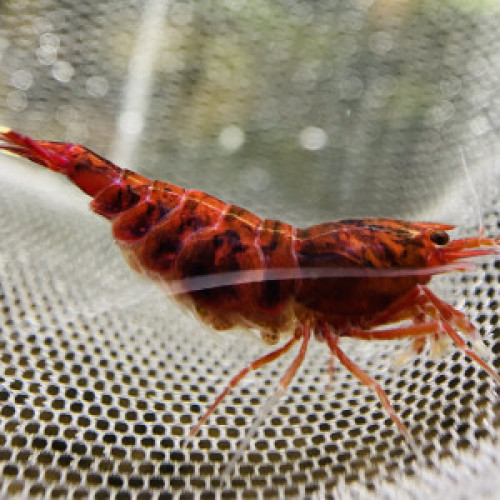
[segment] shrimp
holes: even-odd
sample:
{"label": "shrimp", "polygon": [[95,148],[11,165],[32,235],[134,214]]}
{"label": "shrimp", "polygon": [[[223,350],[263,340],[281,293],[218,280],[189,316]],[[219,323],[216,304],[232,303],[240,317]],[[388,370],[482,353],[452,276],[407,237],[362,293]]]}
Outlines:
{"label": "shrimp", "polygon": [[412,350],[419,354],[428,342],[438,351],[447,339],[489,373],[496,383],[500,384],[499,374],[466,343],[479,341],[479,334],[466,315],[437,297],[427,286],[434,274],[467,269],[472,264],[463,258],[499,254],[500,238],[473,237],[451,240],[448,233],[454,225],[373,218],[338,220],[300,229],[278,220],[263,219],[243,208],[228,204],[201,191],[183,188],[161,181],[155,181],[119,167],[81,145],[35,140],[3,127],[0,131],[1,150],[30,160],[66,176],[92,198],[91,209],[110,221],[114,238],[132,269],[163,285],[174,287],[176,299],[196,313],[201,320],[217,331],[240,327],[259,330],[263,341],[271,345],[289,337],[286,342],[251,363],[234,376],[190,432],[193,437],[225,397],[247,374],[277,359],[300,341],[300,349],[279,382],[277,394],[284,393],[304,360],[311,337],[325,343],[331,355],[361,382],[376,392],[382,406],[403,435],[411,442],[410,432],[393,408],[383,388],[366,372],[349,358],[340,347],[341,337],[369,340],[413,339]]}

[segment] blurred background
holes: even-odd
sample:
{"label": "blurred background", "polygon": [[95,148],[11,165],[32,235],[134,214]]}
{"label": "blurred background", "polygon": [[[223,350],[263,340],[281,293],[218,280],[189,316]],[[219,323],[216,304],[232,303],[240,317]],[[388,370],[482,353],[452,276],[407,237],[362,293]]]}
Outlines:
{"label": "blurred background", "polygon": [[486,155],[488,161],[480,168],[493,171],[500,103],[498,84],[500,60],[496,31],[499,9],[494,0],[448,0],[440,3],[412,0],[362,0],[349,2],[255,1],[187,2],[160,0],[99,3],[1,2],[1,118],[11,126],[40,137],[83,143],[128,167],[186,186],[195,186],[265,214],[302,224],[346,216],[369,215],[410,217],[445,198],[462,173],[461,153],[472,171]]}
{"label": "blurred background", "polygon": [[[303,226],[341,217],[378,216],[457,223],[471,235],[483,219],[487,232],[499,233],[500,4],[495,0],[354,0],[349,2],[284,0],[143,0],[97,2],[8,0],[0,2],[0,123],[40,139],[81,143],[117,163],[148,176],[204,191],[265,216]],[[391,354],[399,346],[352,346],[361,365],[371,367],[401,406],[417,433],[433,466],[419,470],[407,447],[378,410],[376,400],[343,373],[338,375],[339,392],[325,395],[327,354],[318,346],[325,366],[307,365],[291,397],[253,446],[227,486],[214,482],[280,372],[280,362],[221,409],[223,425],[208,428],[190,454],[180,449],[180,437],[241,363],[238,353],[249,356],[245,340],[229,346],[166,304],[162,296],[130,274],[112,243],[106,223],[88,213],[86,198],[63,179],[21,161],[1,157],[0,262],[3,309],[0,340],[3,351],[0,467],[4,494],[117,497],[179,494],[252,498],[306,495],[391,495],[397,478],[398,495],[458,490],[466,483],[477,498],[499,491],[493,464],[498,462],[498,402],[487,379],[458,354],[449,362],[418,360],[402,373],[391,371]],[[473,274],[439,283],[447,299],[481,321],[483,335],[498,336],[499,267],[492,262]],[[139,387],[137,394],[119,387]]]}

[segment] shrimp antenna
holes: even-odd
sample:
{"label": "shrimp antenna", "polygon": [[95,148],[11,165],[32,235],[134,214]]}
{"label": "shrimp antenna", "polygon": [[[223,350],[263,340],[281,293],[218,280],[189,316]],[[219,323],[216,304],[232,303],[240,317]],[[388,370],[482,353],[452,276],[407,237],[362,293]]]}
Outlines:
{"label": "shrimp antenna", "polygon": [[460,150],[461,163],[467,182],[470,186],[473,199],[473,202],[478,222],[478,234],[481,238],[484,234],[484,223],[483,221],[481,205],[476,187],[474,183],[470,174],[469,168],[467,164],[466,158],[463,147],[460,145],[459,152]]}

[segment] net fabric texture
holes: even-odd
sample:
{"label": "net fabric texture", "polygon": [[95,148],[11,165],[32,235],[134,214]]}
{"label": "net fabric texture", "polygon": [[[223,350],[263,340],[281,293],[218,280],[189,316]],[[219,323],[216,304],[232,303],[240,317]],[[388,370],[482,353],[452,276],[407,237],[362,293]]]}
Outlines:
{"label": "net fabric texture", "polygon": [[[348,216],[383,216],[459,223],[462,234],[475,234],[481,212],[486,234],[500,234],[498,143],[500,112],[500,12],[495,1],[398,2],[383,0],[349,2],[251,1],[43,2],[11,1],[0,4],[0,123],[40,138],[81,143],[145,175],[200,189],[263,215],[302,225]],[[499,489],[499,397],[489,377],[453,348],[437,360],[424,354],[400,367],[393,364],[407,344],[342,342],[343,349],[382,384],[428,461],[421,465],[371,393],[340,368],[330,382],[326,346],[315,342],[287,395],[262,424],[232,476],[224,483],[223,470],[294,353],[257,372],[231,393],[188,448],[181,444],[189,429],[234,373],[268,349],[248,335],[212,333],[130,272],[112,242],[107,223],[87,211],[88,199],[62,178],[20,160],[1,157],[0,248],[0,494],[51,498],[263,498],[284,497],[387,498],[458,497],[495,498]],[[483,336],[493,367],[500,368],[500,330],[498,324],[500,264],[489,258],[474,271],[438,278],[433,289],[473,319]]]}

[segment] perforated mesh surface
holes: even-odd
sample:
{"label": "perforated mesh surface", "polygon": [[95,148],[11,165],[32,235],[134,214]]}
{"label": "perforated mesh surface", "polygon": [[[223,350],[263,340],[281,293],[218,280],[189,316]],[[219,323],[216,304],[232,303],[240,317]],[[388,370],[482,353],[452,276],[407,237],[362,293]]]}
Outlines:
{"label": "perforated mesh surface", "polygon": [[[477,231],[477,195],[487,234],[499,234],[497,141],[499,109],[499,10],[494,1],[400,2],[386,1],[332,2],[253,1],[199,2],[16,2],[0,4],[0,122],[39,138],[78,142],[150,176],[201,189],[265,215],[303,225],[345,216],[387,216],[460,222],[463,235]],[[129,271],[111,241],[107,224],[88,212],[86,198],[64,180],[24,162],[1,157],[0,248],[0,490],[3,495],[44,496],[48,498],[171,498],[353,497],[442,498],[498,498],[499,400],[491,378],[453,348],[437,360],[424,354],[398,368],[392,361],[407,348],[407,344],[342,341],[343,349],[382,384],[427,459],[421,464],[380,406],[377,397],[340,369],[330,383],[325,346],[314,342],[286,397],[265,421],[225,485],[222,472],[294,353],[257,372],[234,391],[187,449],[181,445],[191,426],[225,385],[230,375],[268,349],[246,334],[215,335]],[[498,324],[500,265],[490,258],[475,271],[436,280],[435,291],[472,318],[484,338],[492,365],[500,369],[500,330]]]}

